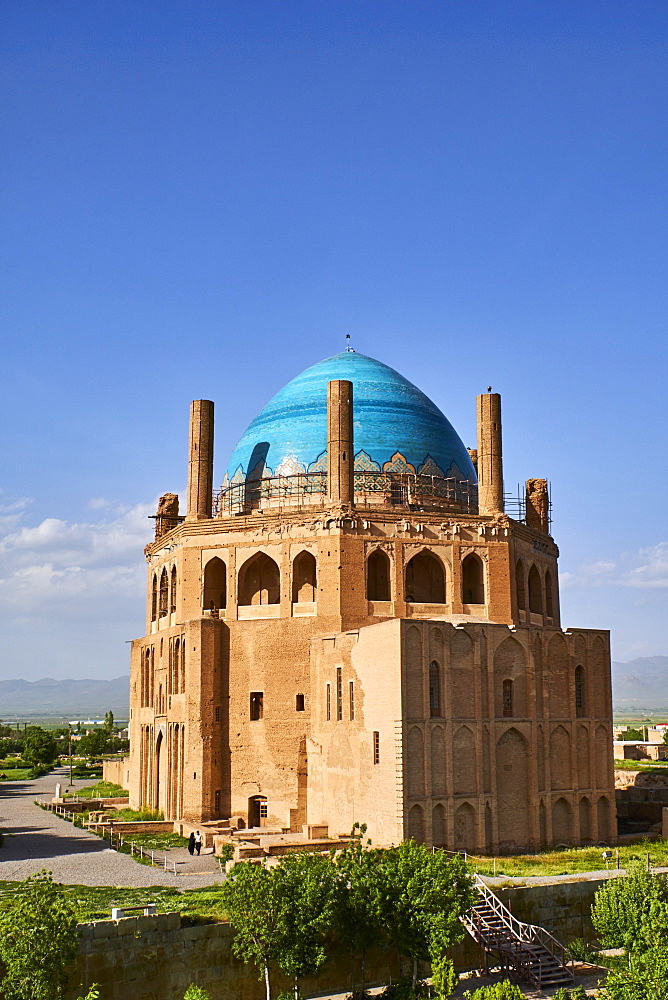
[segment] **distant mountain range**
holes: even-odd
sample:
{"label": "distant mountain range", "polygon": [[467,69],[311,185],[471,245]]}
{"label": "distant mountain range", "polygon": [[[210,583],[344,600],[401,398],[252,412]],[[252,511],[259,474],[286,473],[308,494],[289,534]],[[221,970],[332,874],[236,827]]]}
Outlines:
{"label": "distant mountain range", "polygon": [[652,656],[650,657],[640,657],[626,663],[612,662],[613,689],[613,702],[616,710],[637,709],[668,709],[668,656]]}
{"label": "distant mountain range", "polygon": [[122,676],[111,680],[89,679],[74,679],[58,680],[47,678],[32,682],[19,679],[0,681],[0,719],[7,721],[18,715],[47,715],[68,716],[72,718],[103,718],[105,712],[111,710],[117,718],[127,719],[129,708],[129,676]]}
{"label": "distant mountain range", "polygon": [[[111,680],[88,679],[72,680],[58,680],[46,678],[33,682],[22,680],[0,681],[0,718],[5,720],[17,715],[68,715],[72,717],[102,717],[109,708],[120,718],[127,718],[129,709],[129,676],[122,676]],[[616,710],[640,709],[657,710],[668,710],[668,656],[639,657],[627,663],[616,662],[612,663],[613,683],[613,699]]]}

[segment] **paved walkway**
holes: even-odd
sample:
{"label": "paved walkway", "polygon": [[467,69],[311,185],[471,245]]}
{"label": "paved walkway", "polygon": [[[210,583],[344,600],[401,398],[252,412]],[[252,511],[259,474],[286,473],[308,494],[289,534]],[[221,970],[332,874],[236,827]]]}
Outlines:
{"label": "paved walkway", "polygon": [[[66,884],[80,884],[92,886],[144,887],[165,886],[182,890],[221,882],[218,862],[210,854],[190,859],[185,847],[166,852],[170,860],[176,860],[178,874],[138,863],[129,856],[110,849],[106,841],[35,805],[33,799],[51,801],[57,780],[66,785],[68,772],[64,767],[34,781],[0,782],[0,826],[7,835],[0,851],[0,880],[21,880],[43,869],[51,871],[56,881]],[[88,781],[74,781],[75,787],[83,787]]]}

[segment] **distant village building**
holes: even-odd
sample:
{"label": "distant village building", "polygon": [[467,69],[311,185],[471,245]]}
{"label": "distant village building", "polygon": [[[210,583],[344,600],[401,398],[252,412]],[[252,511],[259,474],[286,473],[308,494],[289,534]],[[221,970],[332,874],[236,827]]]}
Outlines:
{"label": "distant village building", "polygon": [[231,457],[220,490],[213,487],[213,402],[198,399],[191,407],[187,514],[181,517],[176,494],[163,495],[156,516],[155,541],[147,546],[148,590],[145,636],[132,644],[130,804],[162,809],[166,817],[198,824],[300,831],[317,828],[336,836],[362,821],[375,844],[388,845],[409,837],[436,847],[493,852],[554,844],[604,841],[615,835],[609,634],[603,630],[561,629],[556,545],[551,536],[546,480],[528,479],[524,501],[509,515],[504,506],[500,396],[490,390],[477,398],[478,448],[469,452],[436,405],[401,375],[378,361],[348,350],[307,369],[276,395],[247,429]]}

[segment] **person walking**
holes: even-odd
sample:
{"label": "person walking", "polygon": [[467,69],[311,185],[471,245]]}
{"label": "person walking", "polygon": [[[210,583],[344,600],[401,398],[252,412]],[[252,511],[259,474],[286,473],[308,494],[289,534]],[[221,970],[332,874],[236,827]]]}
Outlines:
{"label": "person walking", "polygon": [[196,851],[198,856],[200,856],[201,849],[203,844],[203,837],[199,830],[195,833],[195,845]]}
{"label": "person walking", "polygon": [[191,832],[189,837],[188,844],[188,851],[191,856],[193,856],[195,849],[195,845],[196,841],[194,832]]}

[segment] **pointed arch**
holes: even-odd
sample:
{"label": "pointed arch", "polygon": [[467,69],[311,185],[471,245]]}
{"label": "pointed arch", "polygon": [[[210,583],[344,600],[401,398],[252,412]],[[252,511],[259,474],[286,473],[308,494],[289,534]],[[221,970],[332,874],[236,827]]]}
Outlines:
{"label": "pointed arch", "polygon": [[159,597],[159,617],[165,617],[168,612],[169,588],[168,576],[166,568],[163,567],[160,578]]}
{"label": "pointed arch", "polygon": [[483,561],[476,553],[469,553],[462,562],[462,603],[469,605],[482,605],[486,604],[485,595],[485,577]]}
{"label": "pointed arch", "polygon": [[598,838],[602,841],[608,841],[611,835],[610,826],[610,803],[607,796],[602,796],[598,799],[597,806]]}
{"label": "pointed arch", "polygon": [[587,713],[586,684],[585,671],[583,665],[579,665],[575,668],[574,675],[574,688],[576,717],[586,717]]}
{"label": "pointed arch", "polygon": [[524,565],[522,559],[517,559],[515,566],[515,576],[516,596],[517,606],[518,610],[522,611],[526,610],[525,582]]}
{"label": "pointed arch", "polygon": [[446,830],[446,815],[444,807],[440,802],[434,806],[432,813],[432,843],[434,847],[445,847],[447,843]]}
{"label": "pointed arch", "polygon": [[151,620],[156,621],[158,614],[158,582],[157,575],[155,572],[152,578],[151,601]]}
{"label": "pointed arch", "polygon": [[476,815],[473,807],[470,803],[464,802],[458,807],[455,813],[455,849],[471,851],[475,849],[476,845]]}
{"label": "pointed arch", "polygon": [[477,794],[477,758],[474,734],[468,726],[461,726],[455,733],[453,741],[453,760],[454,794]]}
{"label": "pointed arch", "polygon": [[550,738],[550,764],[551,784],[552,790],[572,788],[571,765],[571,743],[569,734],[563,726],[557,726],[553,731]]}
{"label": "pointed arch", "polygon": [[591,782],[589,744],[589,732],[585,725],[579,725],[577,732],[577,756],[578,778],[579,788],[591,788]]}
{"label": "pointed arch", "polygon": [[258,552],[244,563],[239,572],[239,602],[241,606],[280,604],[280,572],[277,563],[264,552]]}
{"label": "pointed arch", "polygon": [[445,573],[442,562],[433,552],[425,549],[413,556],[406,565],[405,580],[405,590],[407,603],[446,604],[446,592]]}
{"label": "pointed arch", "polygon": [[494,654],[494,671],[495,713],[497,718],[508,717],[523,718],[527,717],[527,672],[526,667],[527,657],[523,645],[510,635],[499,645]]}
{"label": "pointed arch", "polygon": [[445,748],[445,741],[444,730],[442,726],[437,725],[432,729],[431,736],[431,791],[432,795],[444,795],[446,791]]}
{"label": "pointed arch", "polygon": [[206,563],[204,574],[203,603],[204,610],[214,611],[226,608],[227,598],[227,572],[225,563],[218,557],[214,557]]}
{"label": "pointed arch", "polygon": [[530,838],[529,823],[529,760],[528,745],[524,736],[514,727],[504,733],[496,743],[496,776],[498,837],[500,847],[508,849],[527,844]]}
{"label": "pointed arch", "polygon": [[573,812],[570,804],[564,797],[557,799],[553,806],[552,813],[553,840],[555,844],[565,843],[569,844],[572,840]]}
{"label": "pointed arch", "polygon": [[589,842],[592,840],[591,817],[591,803],[588,797],[585,796],[580,799],[578,808],[579,816],[580,838],[581,842]]}
{"label": "pointed arch", "polygon": [[407,794],[412,797],[416,797],[425,795],[424,782],[424,741],[422,732],[416,725],[409,730],[408,738],[406,771],[407,777]]}
{"label": "pointed arch", "polygon": [[176,613],[177,607],[177,570],[176,565],[173,565],[171,570],[170,579],[170,591],[169,606],[170,614]]}
{"label": "pointed arch", "polygon": [[391,601],[390,577],[390,560],[387,554],[380,548],[376,548],[369,555],[367,561],[367,600],[372,601]]}
{"label": "pointed arch", "polygon": [[432,661],[429,668],[429,690],[430,712],[430,717],[438,717],[442,716],[441,697],[441,685],[440,668],[438,662]]}
{"label": "pointed arch", "polygon": [[554,597],[552,575],[549,569],[545,573],[545,613],[550,618],[554,618]]}
{"label": "pointed arch", "polygon": [[409,811],[408,816],[408,838],[414,840],[418,843],[424,843],[424,816],[422,807],[418,804],[414,804]]}
{"label": "pointed arch", "polygon": [[296,557],[293,563],[292,586],[292,603],[315,603],[317,594],[317,568],[316,559],[310,551],[302,551]]}
{"label": "pointed arch", "polygon": [[528,576],[528,587],[529,609],[532,614],[543,615],[543,598],[542,583],[540,574],[535,564],[532,564]]}

